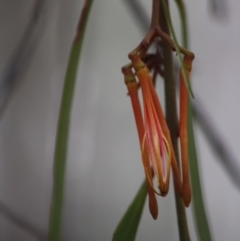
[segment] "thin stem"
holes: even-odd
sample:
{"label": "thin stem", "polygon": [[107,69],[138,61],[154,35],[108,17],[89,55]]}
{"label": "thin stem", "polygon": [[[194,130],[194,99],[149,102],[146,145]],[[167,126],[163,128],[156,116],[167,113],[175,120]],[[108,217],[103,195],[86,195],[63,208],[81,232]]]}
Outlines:
{"label": "thin stem", "polygon": [[[179,60],[181,67],[183,70],[183,72],[185,84],[188,89],[190,95],[194,98],[193,92],[191,86],[191,85],[188,80],[185,71],[183,61],[181,55],[180,47],[179,46],[175,32],[173,26],[170,15],[169,10],[167,5],[166,0],[162,0],[162,4],[164,11],[163,15],[164,14],[170,31],[172,35],[174,41],[174,45],[177,53],[178,55]],[[193,60],[194,56],[193,53],[190,52],[187,54],[191,55],[191,56]]]}
{"label": "thin stem", "polygon": [[68,139],[70,122],[71,109],[74,92],[74,89],[78,65],[79,59],[81,52],[83,39],[86,25],[90,10],[93,0],[85,0],[83,8],[81,14],[78,27],[76,36],[74,41],[72,47],[67,70],[63,92],[58,123],[56,142],[55,148],[54,165],[53,196],[51,208],[50,213],[49,232],[48,241],[59,241],[61,237],[61,231],[62,211],[63,205],[64,187],[65,175],[67,152]]}
{"label": "thin stem", "polygon": [[[178,136],[179,130],[177,113],[176,98],[176,89],[174,75],[172,52],[168,44],[164,42],[163,43],[164,69],[165,88],[166,110],[166,118],[171,135],[172,142],[177,159],[179,159],[178,146]],[[175,189],[175,198],[177,213],[179,231],[180,241],[189,241],[190,239],[188,228],[187,221],[184,204],[182,200],[176,192]],[[165,15],[161,7],[160,20],[160,24],[162,29],[165,33],[169,34],[169,30]]]}
{"label": "thin stem", "polygon": [[153,0],[152,7],[152,17],[151,24],[151,28],[158,27],[159,25],[159,21],[160,15],[159,17],[160,11],[160,0]]}

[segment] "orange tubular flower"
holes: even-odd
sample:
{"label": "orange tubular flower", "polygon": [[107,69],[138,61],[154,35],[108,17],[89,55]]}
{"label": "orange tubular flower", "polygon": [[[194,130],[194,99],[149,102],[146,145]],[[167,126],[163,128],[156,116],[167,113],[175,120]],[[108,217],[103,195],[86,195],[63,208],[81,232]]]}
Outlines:
{"label": "orange tubular flower", "polygon": [[[142,113],[138,96],[138,88],[137,83],[135,79],[135,77],[131,69],[129,68],[128,68],[124,70],[125,82],[130,96],[133,109],[139,137],[141,147],[144,140],[144,135],[145,131],[143,121]],[[152,178],[152,173],[146,146],[145,146],[143,150],[142,151],[142,158],[144,169],[145,172],[147,185],[149,198],[149,209],[153,219],[157,219],[158,213],[158,207],[156,198],[155,193],[153,187]]]}
{"label": "orange tubular flower", "polygon": [[[188,161],[188,121],[187,123],[188,115],[188,91],[186,85],[184,81],[183,70],[180,70],[180,140],[181,150],[182,168],[183,182],[182,191],[182,195],[184,202],[185,206],[189,206],[189,205],[191,201],[191,191],[189,178]],[[184,67],[187,79],[189,79],[191,68],[192,70],[192,58],[188,56],[184,56]]]}
{"label": "orange tubular flower", "polygon": [[160,103],[154,86],[152,82],[149,82],[149,84],[153,100],[161,127],[162,127],[163,132],[167,139],[170,147],[171,155],[171,164],[173,173],[174,183],[177,192],[181,197],[182,191],[182,183],[180,175],[180,173],[177,161],[173,147],[171,139],[170,131],[169,130],[164,116],[162,108]]}
{"label": "orange tubular flower", "polygon": [[[142,150],[144,151],[147,146],[147,149],[152,168],[157,180],[157,184],[160,192],[154,191],[159,195],[164,196],[168,193],[170,176],[171,156],[171,152],[169,144],[167,139],[164,134],[160,123],[158,117],[152,97],[151,93],[150,84],[152,82],[152,78],[149,73],[149,71],[138,55],[135,55],[132,59],[133,66],[135,70],[141,86],[143,98],[144,110],[144,120],[145,132],[142,144]],[[148,179],[152,178],[148,175]]]}
{"label": "orange tubular flower", "polygon": [[[181,152],[182,180],[172,143],[170,132],[168,128],[167,123],[150,74],[148,69],[141,59],[139,55],[131,55],[130,58],[140,84],[143,98],[144,118],[142,114],[141,107],[138,96],[138,84],[130,66],[123,69],[125,80],[131,100],[138,132],[142,154],[142,158],[147,184],[149,199],[149,208],[153,218],[156,219],[158,215],[158,207],[155,193],[162,196],[166,196],[169,189],[170,173],[170,169],[172,166],[175,187],[177,192],[183,199],[185,206],[189,206],[191,199],[191,191],[188,170],[188,131],[187,127],[188,109],[188,91],[184,81],[183,70],[180,70],[180,140]],[[193,55],[186,55],[184,58],[184,68],[187,78],[189,78],[192,65]],[[155,175],[159,192],[154,188],[153,179],[154,174]]]}

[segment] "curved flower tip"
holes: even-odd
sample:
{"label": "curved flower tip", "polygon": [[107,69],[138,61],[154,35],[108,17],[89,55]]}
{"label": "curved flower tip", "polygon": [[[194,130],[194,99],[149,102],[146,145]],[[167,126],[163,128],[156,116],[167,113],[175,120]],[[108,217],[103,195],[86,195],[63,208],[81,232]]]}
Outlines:
{"label": "curved flower tip", "polygon": [[195,56],[186,55],[183,60],[183,68],[188,71],[191,72],[192,68],[192,64],[194,57]]}
{"label": "curved flower tip", "polygon": [[149,192],[149,209],[152,216],[154,220],[156,220],[158,216],[158,206],[156,197],[154,191],[153,192]]}
{"label": "curved flower tip", "polygon": [[185,207],[189,207],[190,204],[192,199],[191,189],[189,185],[185,190],[183,188],[183,197],[182,197]]}
{"label": "curved flower tip", "polygon": [[189,206],[191,202],[191,189],[189,181],[185,183],[183,183],[182,192],[182,198],[184,202],[184,204],[186,207],[190,207]]}

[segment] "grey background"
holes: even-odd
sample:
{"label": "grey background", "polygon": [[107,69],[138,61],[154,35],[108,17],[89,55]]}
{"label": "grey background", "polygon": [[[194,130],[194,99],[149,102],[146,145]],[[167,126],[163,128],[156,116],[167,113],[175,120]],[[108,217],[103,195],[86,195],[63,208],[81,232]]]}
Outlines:
{"label": "grey background", "polygon": [[[129,98],[126,95],[126,90],[120,68],[128,62],[127,54],[140,42],[144,35],[122,1],[94,1],[94,3],[87,28],[79,70],[73,105],[69,145],[63,220],[63,240],[111,240],[112,234],[117,224],[142,182],[144,175],[141,163],[138,139]],[[0,201],[7,205],[16,213],[41,230],[47,232],[52,183],[52,170],[55,135],[62,88],[70,49],[83,1],[52,0],[48,2],[45,15],[46,25],[26,72],[19,78],[0,123]],[[214,122],[215,127],[220,131],[230,152],[239,157],[240,130],[239,125],[240,121],[239,106],[240,32],[239,28],[240,16],[240,1],[228,0],[226,14],[219,14],[224,18],[215,18],[209,13],[207,1],[187,1],[191,49],[195,54],[192,78],[196,101],[199,99]],[[219,241],[238,240],[240,236],[240,194],[219,164],[200,129],[196,125],[196,135],[202,182],[208,214],[214,238]],[[0,68],[2,72],[22,35],[30,17],[34,1],[26,0],[19,1],[9,0],[0,0]],[[160,210],[158,221],[153,221],[146,206],[137,236],[137,240],[177,240],[178,236],[173,191],[172,186],[169,195],[165,198],[158,198]],[[0,241],[29,241],[36,240],[0,214]],[[187,211],[192,240],[196,240],[196,236],[190,207]],[[180,29],[179,19],[175,5],[171,2],[173,17],[176,29]],[[150,17],[151,1],[142,1]],[[161,97],[163,92],[159,90]]]}

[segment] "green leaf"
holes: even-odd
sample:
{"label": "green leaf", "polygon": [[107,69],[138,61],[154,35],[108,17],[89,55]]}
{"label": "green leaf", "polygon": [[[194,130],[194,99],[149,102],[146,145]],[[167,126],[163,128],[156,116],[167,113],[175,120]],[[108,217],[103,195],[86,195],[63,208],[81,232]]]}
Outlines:
{"label": "green leaf", "polygon": [[181,23],[182,41],[182,45],[186,48],[188,47],[188,43],[187,28],[187,17],[186,13],[185,6],[184,2],[181,0],[175,0],[176,4],[177,5],[180,17]]}
{"label": "green leaf", "polygon": [[199,240],[204,241],[210,241],[212,240],[209,226],[204,204],[201,187],[201,183],[199,173],[198,162],[195,144],[194,131],[193,132],[192,110],[192,105],[190,100],[188,108],[188,133],[189,145],[189,158],[190,172],[192,189],[193,197],[193,207],[196,225]]}
{"label": "green leaf", "polygon": [[138,227],[141,217],[146,198],[147,194],[147,186],[145,180],[144,182],[140,188],[134,199],[128,208],[117,227],[114,233],[112,241],[134,241],[135,239]]}
{"label": "green leaf", "polygon": [[73,100],[76,78],[80,55],[81,54],[83,39],[88,18],[91,7],[93,0],[85,0],[80,18],[77,34],[73,43],[70,55],[66,74],[65,79],[60,110],[58,122],[57,133],[55,147],[54,161],[53,186],[53,196],[51,205],[49,225],[48,241],[59,241],[61,238],[61,226],[62,216],[63,202],[64,192],[65,174],[67,159],[68,140],[70,123],[71,115],[71,108]]}

